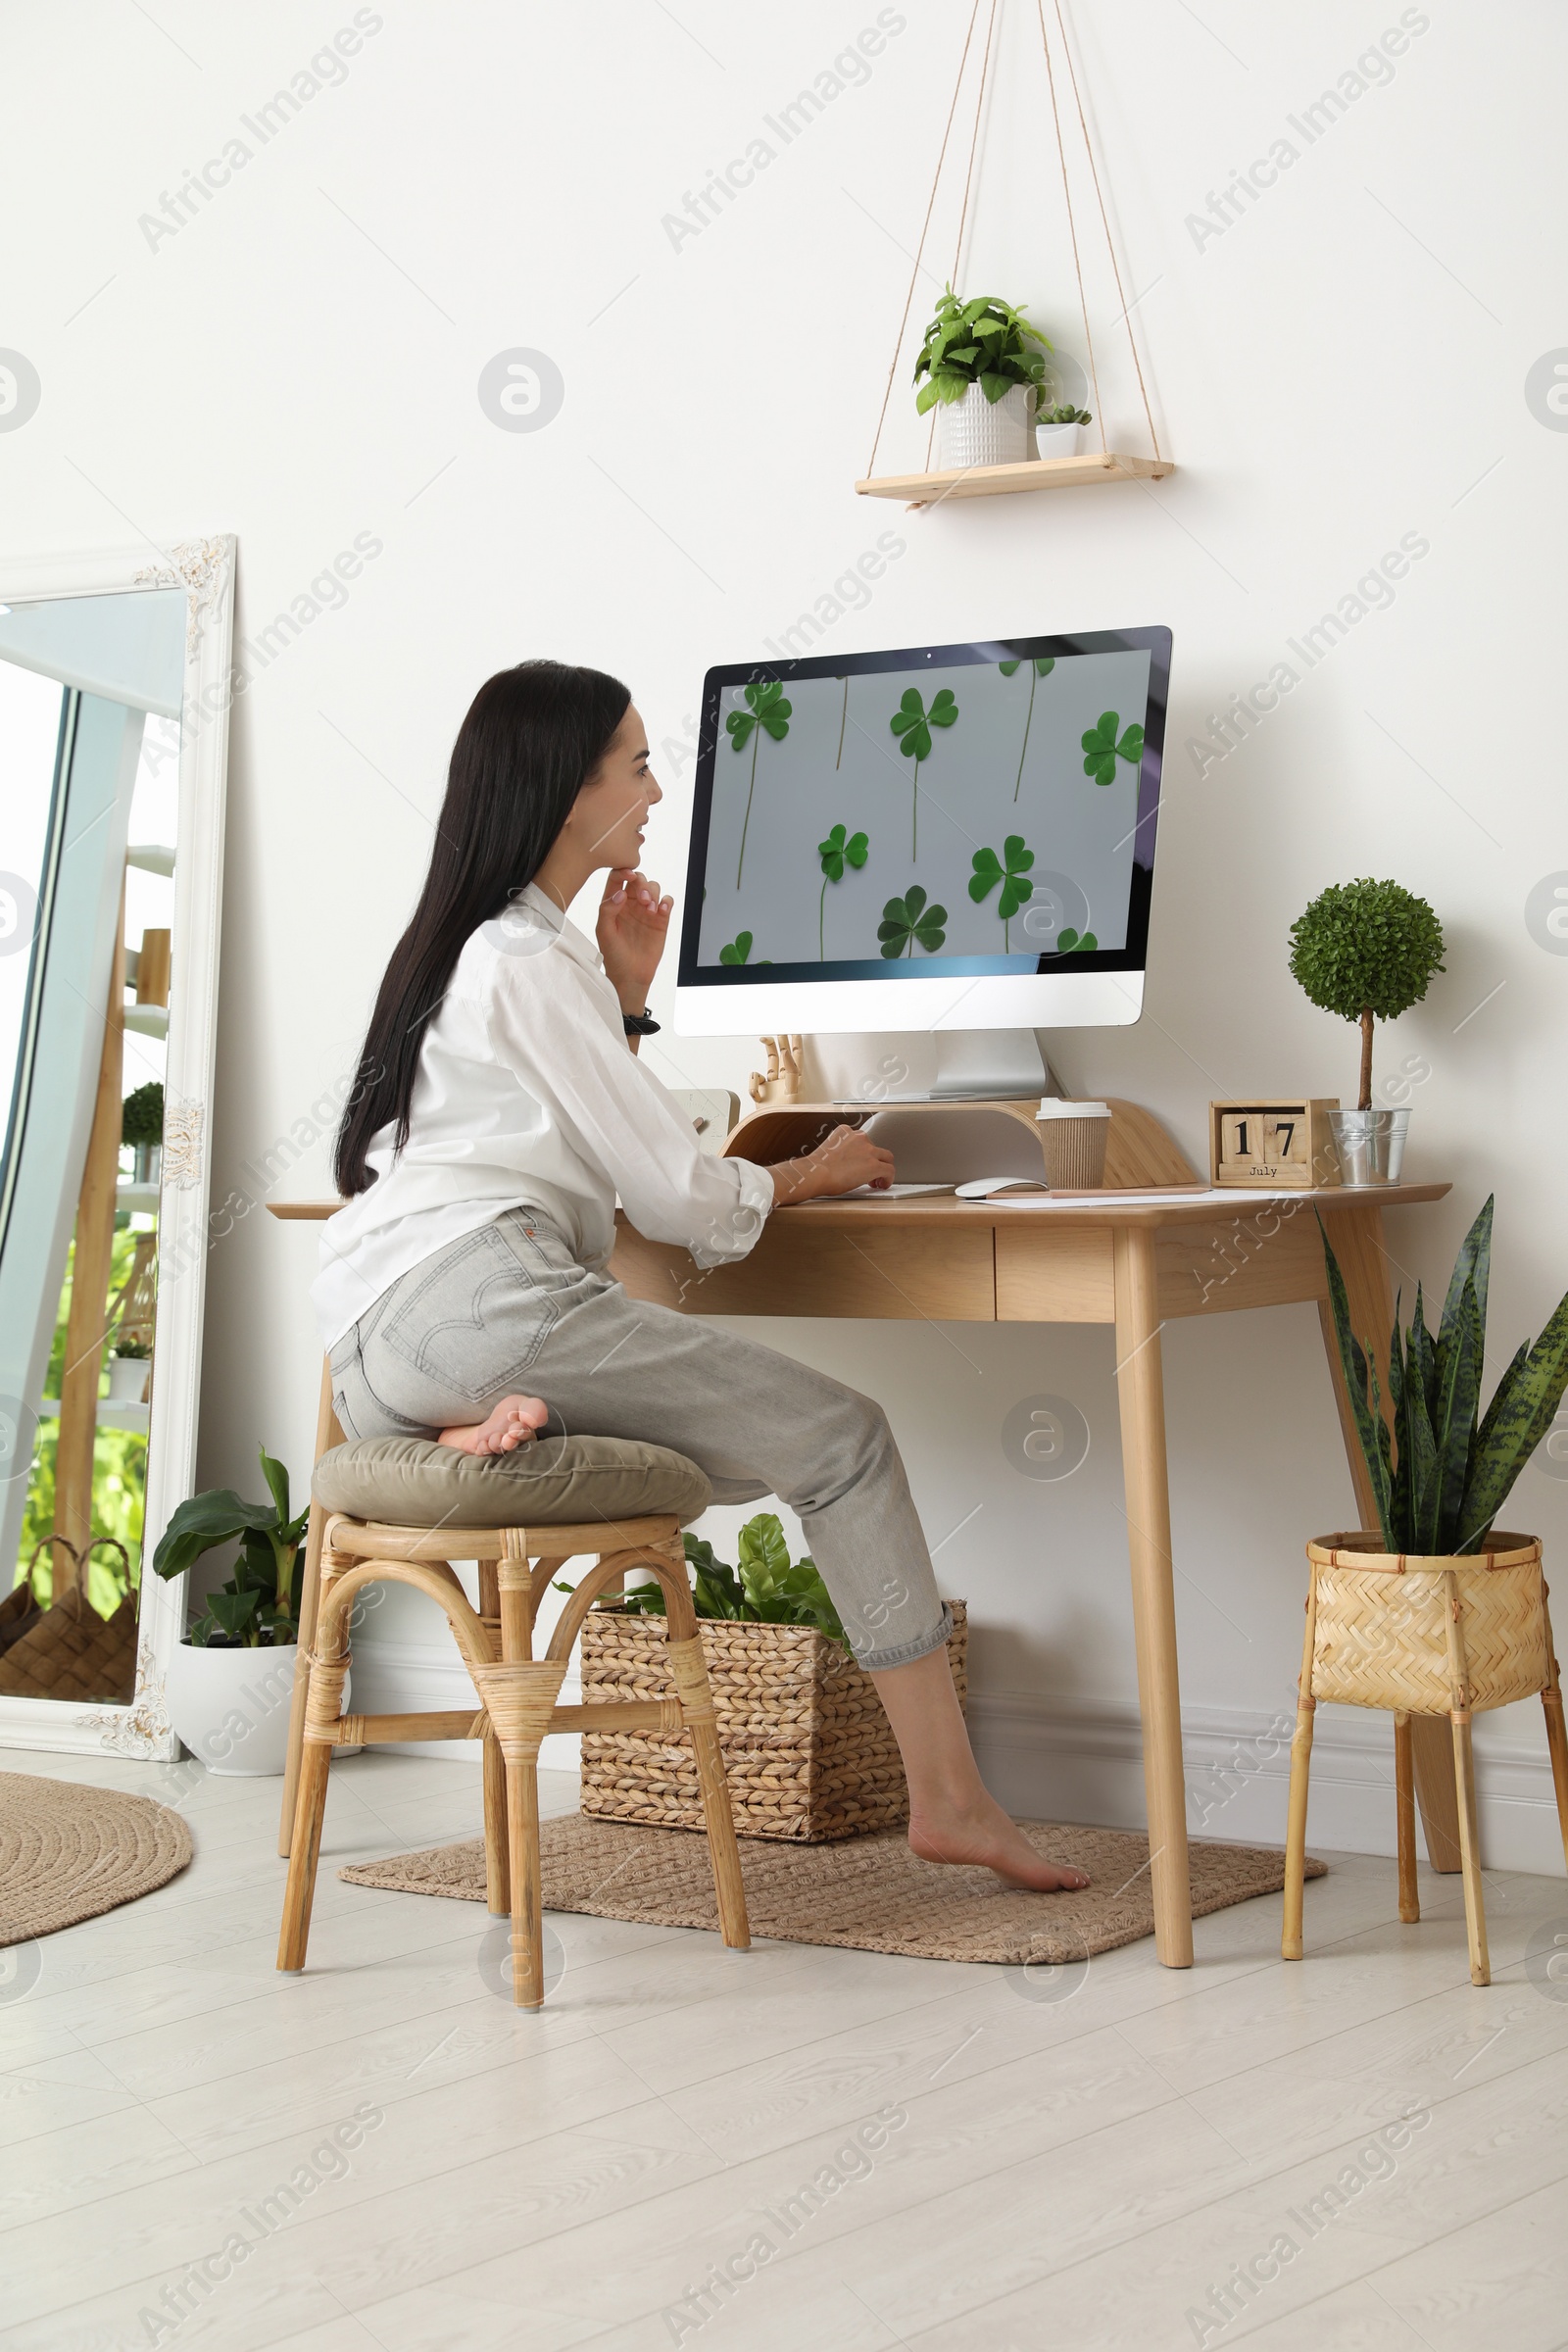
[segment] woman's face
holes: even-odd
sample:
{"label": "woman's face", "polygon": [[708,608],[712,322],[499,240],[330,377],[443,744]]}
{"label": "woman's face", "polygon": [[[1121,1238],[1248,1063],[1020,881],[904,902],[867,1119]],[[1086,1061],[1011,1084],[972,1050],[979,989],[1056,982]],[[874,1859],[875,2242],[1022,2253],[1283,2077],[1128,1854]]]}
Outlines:
{"label": "woman's face", "polygon": [[650,808],[662,799],[662,791],[651,772],[645,726],[634,705],[629,706],[597,770],[580,791],[562,831],[590,871],[599,868],[635,868],[640,864],[644,830]]}

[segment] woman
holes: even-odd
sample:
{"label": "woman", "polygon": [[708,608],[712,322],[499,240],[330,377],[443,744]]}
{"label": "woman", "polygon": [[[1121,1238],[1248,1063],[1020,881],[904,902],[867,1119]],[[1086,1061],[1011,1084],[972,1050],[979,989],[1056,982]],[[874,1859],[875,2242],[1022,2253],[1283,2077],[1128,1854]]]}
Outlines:
{"label": "woman", "polygon": [[[544,1427],[658,1442],[700,1463],[721,1502],[777,1494],[799,1514],[859,1663],[871,1674],[899,1740],[911,1791],[909,1845],[926,1860],[989,1865],[1012,1885],[1046,1890],[1088,1884],[1081,1873],[1045,1862],[981,1785],[943,1646],[951,1629],[886,1417],[874,1403],[822,1375],[710,1323],[629,1298],[603,1270],[613,1245],[615,1198],[644,1236],[685,1246],[703,1269],[744,1257],[773,1206],[890,1181],[891,1154],[847,1127],[808,1155],[771,1167],[701,1153],[689,1121],[635,1057],[673,903],[637,870],[647,815],[662,794],[649,769],[646,731],[623,684],[593,670],[540,660],[498,674],[481,687],[457,738],[425,889],[380,985],[357,1088],[337,1140],[335,1174],[348,1205],[326,1224],[316,1299],[330,1359],[337,1415],[351,1438],[405,1434],[503,1451]],[[595,953],[565,912],[593,873],[607,869]]]}

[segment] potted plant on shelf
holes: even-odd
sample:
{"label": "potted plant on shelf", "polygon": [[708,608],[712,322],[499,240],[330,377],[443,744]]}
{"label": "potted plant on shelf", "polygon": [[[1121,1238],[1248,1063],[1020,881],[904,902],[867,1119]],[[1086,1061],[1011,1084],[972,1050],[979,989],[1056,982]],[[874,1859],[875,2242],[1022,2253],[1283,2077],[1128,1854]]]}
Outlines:
{"label": "potted plant on shelf", "polygon": [[1326,1536],[1307,1545],[1310,1579],[1297,1732],[1293,1744],[1283,1955],[1301,1957],[1301,1895],[1313,1711],[1323,1701],[1385,1708],[1395,1713],[1400,1917],[1417,1919],[1410,1715],[1448,1716],[1452,1726],[1472,1981],[1489,1982],[1477,1847],[1471,1715],[1536,1694],[1543,1698],[1562,1830],[1568,1851],[1568,1748],[1538,1538],[1494,1531],[1495,1516],[1556,1414],[1568,1383],[1568,1296],[1563,1297],[1535,1345],[1521,1343],[1484,1413],[1480,1412],[1494,1202],[1489,1197],[1460,1248],[1435,1335],[1427,1330],[1420,1287],[1408,1328],[1401,1332],[1397,1299],[1390,1343],[1387,1410],[1378,1371],[1376,1333],[1355,1333],[1343,1274],[1324,1231],[1328,1288],[1346,1390],[1378,1520],[1376,1528]]}
{"label": "potted plant on shelf", "polygon": [[175,1650],[167,1675],[166,1700],[173,1730],[210,1771],[224,1776],[253,1777],[282,1773],[297,1653],[298,1610],[302,1566],[298,1551],[310,1511],[291,1514],[287,1469],[261,1447],[260,1460],[271,1499],[267,1504],[247,1503],[232,1490],[208,1491],[177,1505],[153,1555],[154,1572],[167,1580],[181,1574],[207,1553],[238,1538],[240,1549],[228,1581],[212,1593]]}
{"label": "potted plant on shelf", "polygon": [[136,1089],[122,1102],[122,1143],[134,1151],[133,1182],[157,1186],[161,1179],[161,1157],[165,1110],[163,1086],[154,1080]]}
{"label": "potted plant on shelf", "polygon": [[1067,402],[1051,408],[1037,408],[1035,423],[1036,454],[1042,460],[1078,455],[1081,445],[1081,428],[1092,421],[1092,413]]}
{"label": "potted plant on shelf", "polygon": [[[907,1790],[896,1742],[870,1678],[856,1663],[830,1596],[809,1556],[792,1563],[779,1519],[761,1512],[739,1530],[737,1568],[716,1560],[710,1543],[686,1535],[685,1549],[736,1827],[740,1836],[815,1842],[862,1835],[907,1820]],[[581,1810],[586,1814],[702,1830],[703,1816],[694,1757],[683,1734],[620,1732],[583,1735]],[[667,1690],[662,1590],[651,1584],[602,1600],[584,1620],[580,1656],[583,1699],[662,1697]],[[948,1655],[961,1704],[966,1694],[964,1603],[955,1600]]]}
{"label": "potted plant on shelf", "polygon": [[1445,970],[1442,924],[1428,903],[1396,883],[1363,878],[1324,890],[1293,924],[1290,968],[1312,1003],[1361,1026],[1360,1090],[1356,1108],[1329,1113],[1344,1183],[1397,1182],[1410,1113],[1405,1110],[1372,1108],[1372,1056],[1375,1019],[1394,1019],[1425,998],[1432,975]]}
{"label": "potted plant on shelf", "polygon": [[112,1401],[138,1403],[146,1401],[152,1348],[143,1340],[118,1332],[111,1335],[110,1348],[106,1358],[108,1381],[107,1398]]}
{"label": "potted plant on shelf", "polygon": [[928,325],[914,368],[917,415],[941,405],[940,462],[945,469],[1021,462],[1032,458],[1031,433],[1050,342],[1017,309],[992,296],[961,302],[948,285]]}

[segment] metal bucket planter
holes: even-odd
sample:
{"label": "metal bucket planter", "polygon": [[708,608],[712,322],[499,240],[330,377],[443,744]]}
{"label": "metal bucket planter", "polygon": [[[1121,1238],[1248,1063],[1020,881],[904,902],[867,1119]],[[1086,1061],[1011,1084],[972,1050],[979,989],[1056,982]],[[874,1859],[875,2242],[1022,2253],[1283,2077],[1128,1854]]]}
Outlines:
{"label": "metal bucket planter", "polygon": [[1396,1183],[1399,1179],[1410,1114],[1407,1109],[1336,1109],[1327,1113],[1340,1167],[1341,1181],[1347,1185]]}

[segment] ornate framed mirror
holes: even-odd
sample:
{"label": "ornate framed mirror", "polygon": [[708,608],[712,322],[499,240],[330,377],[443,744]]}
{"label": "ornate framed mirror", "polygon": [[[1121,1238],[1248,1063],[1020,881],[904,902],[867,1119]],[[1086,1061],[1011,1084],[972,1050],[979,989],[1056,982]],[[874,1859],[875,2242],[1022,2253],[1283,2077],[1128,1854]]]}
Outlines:
{"label": "ornate framed mirror", "polygon": [[193,1488],[208,1230],[208,1195],[229,705],[234,541],[226,535],[157,551],[47,558],[0,568],[0,772],[5,778],[0,892],[0,1745],[170,1758],[177,1751],[163,1704],[164,1674],[183,1621],[184,1588],[142,1573],[172,1510]]}

